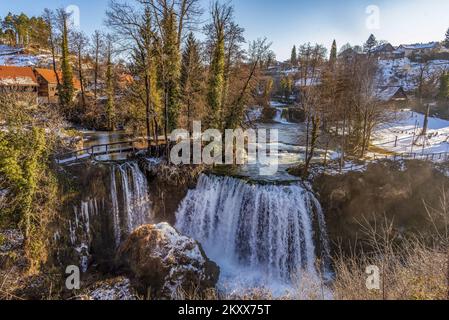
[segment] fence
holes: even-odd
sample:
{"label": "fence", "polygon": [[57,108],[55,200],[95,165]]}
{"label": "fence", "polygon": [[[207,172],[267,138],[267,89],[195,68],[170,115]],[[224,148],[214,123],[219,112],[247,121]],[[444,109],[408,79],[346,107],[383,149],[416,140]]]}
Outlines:
{"label": "fence", "polygon": [[55,158],[55,162],[61,165],[68,164],[82,160],[94,159],[100,156],[118,154],[135,154],[139,151],[146,150],[148,151],[149,156],[159,157],[163,155],[166,149],[166,143],[153,144],[148,147],[148,144],[144,147],[137,145],[142,143],[142,140],[132,140],[130,141],[126,141],[104,144],[94,145],[87,148],[77,150],[57,155]]}

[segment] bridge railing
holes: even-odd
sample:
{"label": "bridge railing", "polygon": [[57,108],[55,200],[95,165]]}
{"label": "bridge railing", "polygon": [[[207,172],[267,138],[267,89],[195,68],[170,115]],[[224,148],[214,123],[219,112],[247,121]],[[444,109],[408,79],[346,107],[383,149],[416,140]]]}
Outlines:
{"label": "bridge railing", "polygon": [[151,156],[160,156],[165,149],[166,143],[161,141],[157,144],[152,144],[148,147],[147,141],[141,140],[131,140],[129,141],[123,141],[105,144],[92,145],[87,148],[80,149],[60,154],[55,156],[55,162],[59,164],[65,164],[75,162],[81,160],[91,159],[99,156],[106,155],[128,153],[134,154],[139,151],[148,149]]}

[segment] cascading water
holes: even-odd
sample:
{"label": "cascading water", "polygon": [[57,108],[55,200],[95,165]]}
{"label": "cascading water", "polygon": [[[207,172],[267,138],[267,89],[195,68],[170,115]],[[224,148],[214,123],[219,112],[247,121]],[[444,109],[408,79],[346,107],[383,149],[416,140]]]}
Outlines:
{"label": "cascading water", "polygon": [[112,169],[111,178],[111,197],[113,209],[114,222],[114,226],[116,237],[116,241],[120,243],[120,234],[119,230],[121,229],[120,220],[120,211],[117,187],[116,174],[115,170],[119,173],[122,196],[122,205],[124,216],[123,218],[126,223],[126,231],[128,234],[133,232],[138,227],[150,222],[152,218],[151,203],[149,197],[149,189],[147,179],[136,162],[131,163],[127,163]]}
{"label": "cascading water", "polygon": [[[220,284],[224,290],[235,292],[245,288],[267,288],[274,294],[282,295],[291,290],[307,278],[322,285],[322,268],[317,266],[316,247],[313,243],[317,237],[320,242],[321,256],[325,259],[329,253],[324,220],[320,206],[312,194],[299,184],[286,186],[268,185],[250,185],[239,179],[202,175],[195,190],[190,191],[177,212],[177,228],[200,242],[209,257],[221,266]],[[315,237],[313,225],[315,215],[320,235]]]}
{"label": "cascading water", "polygon": [[80,258],[80,266],[82,271],[86,273],[88,266],[88,260],[90,256],[89,249],[89,245],[91,241],[91,217],[98,215],[98,204],[96,199],[90,199],[86,201],[82,201],[80,207],[74,207],[74,221],[69,221],[69,225],[70,239],[71,243],[75,248]]}
{"label": "cascading water", "polygon": [[282,108],[274,108],[276,109],[276,113],[274,119],[272,119],[276,122],[284,124],[288,124],[289,122],[284,118],[283,117],[284,109]]}
{"label": "cascading water", "polygon": [[[69,220],[69,226],[70,241],[80,258],[80,266],[84,273],[87,269],[93,246],[98,246],[94,252],[105,251],[113,253],[119,246],[122,240],[124,239],[138,227],[152,222],[153,216],[149,194],[149,188],[146,177],[139,167],[137,163],[133,162],[120,165],[110,166],[110,194],[99,200],[95,198],[89,198],[73,208],[73,218]],[[109,243],[114,243],[113,247]]]}

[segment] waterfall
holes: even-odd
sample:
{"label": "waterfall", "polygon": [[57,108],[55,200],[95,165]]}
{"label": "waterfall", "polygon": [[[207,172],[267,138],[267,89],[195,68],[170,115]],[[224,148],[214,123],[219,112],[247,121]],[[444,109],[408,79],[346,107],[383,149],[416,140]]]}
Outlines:
{"label": "waterfall", "polygon": [[107,189],[109,193],[100,198],[90,196],[86,199],[81,200],[79,205],[73,206],[73,217],[68,221],[69,237],[70,243],[77,253],[80,260],[80,267],[84,273],[87,269],[91,256],[90,252],[114,253],[122,241],[138,227],[152,222],[153,216],[149,193],[149,188],[146,176],[140,169],[136,161],[110,167],[110,185]]}
{"label": "waterfall", "polygon": [[115,170],[114,167],[111,171],[111,192],[112,212],[113,216],[114,238],[116,247],[120,246],[121,238],[120,216],[120,211],[118,201],[116,178]]}
{"label": "waterfall", "polygon": [[90,243],[92,238],[91,233],[91,218],[96,216],[98,213],[98,204],[96,199],[90,199],[86,201],[82,201],[79,207],[73,207],[74,215],[74,220],[73,222],[69,220],[69,231],[71,244],[75,247],[75,251],[79,254],[80,265],[82,272],[86,272],[88,267],[88,263],[90,256]]}
{"label": "waterfall", "polygon": [[273,120],[278,123],[285,124],[292,124],[284,117],[283,116],[285,108],[276,107],[276,112],[275,116]]}
{"label": "waterfall", "polygon": [[[149,197],[149,189],[146,176],[143,173],[136,162],[131,162],[117,167],[117,169],[120,174],[123,199],[123,208],[127,225],[127,232],[132,233],[137,228],[142,225],[149,223],[152,217],[151,214],[151,205]],[[117,194],[116,190],[114,188],[115,181],[113,181],[111,188],[111,198],[113,199],[113,203],[118,201],[116,200]],[[120,223],[118,216],[116,223]],[[114,227],[119,229],[119,224]],[[114,177],[110,177],[115,179],[115,172]]]}
{"label": "waterfall", "polygon": [[[242,280],[242,288],[261,286],[269,288],[274,291],[279,289],[284,290],[308,277],[318,281],[322,270],[316,265],[317,259],[315,241],[318,238],[323,256],[328,254],[328,247],[324,221],[319,203],[311,193],[299,184],[285,186],[269,185],[251,185],[239,179],[202,175],[195,190],[190,191],[177,212],[177,228],[201,243],[209,257],[220,265],[222,272],[220,281],[223,287],[233,287]],[[319,227],[319,236],[315,238],[314,221]]]}

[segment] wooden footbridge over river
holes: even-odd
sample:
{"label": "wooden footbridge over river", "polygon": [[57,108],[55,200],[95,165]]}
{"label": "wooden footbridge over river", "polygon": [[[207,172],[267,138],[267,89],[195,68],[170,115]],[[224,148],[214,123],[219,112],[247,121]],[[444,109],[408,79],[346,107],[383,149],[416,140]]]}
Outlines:
{"label": "wooden footbridge over river", "polygon": [[129,140],[103,144],[94,145],[81,149],[55,155],[55,162],[60,165],[66,165],[85,160],[98,160],[102,158],[125,157],[131,156],[141,151],[147,151],[148,156],[155,157],[162,157],[165,153],[167,144],[165,140],[159,140],[157,144],[154,141],[149,143],[143,139],[138,139],[134,140]]}

